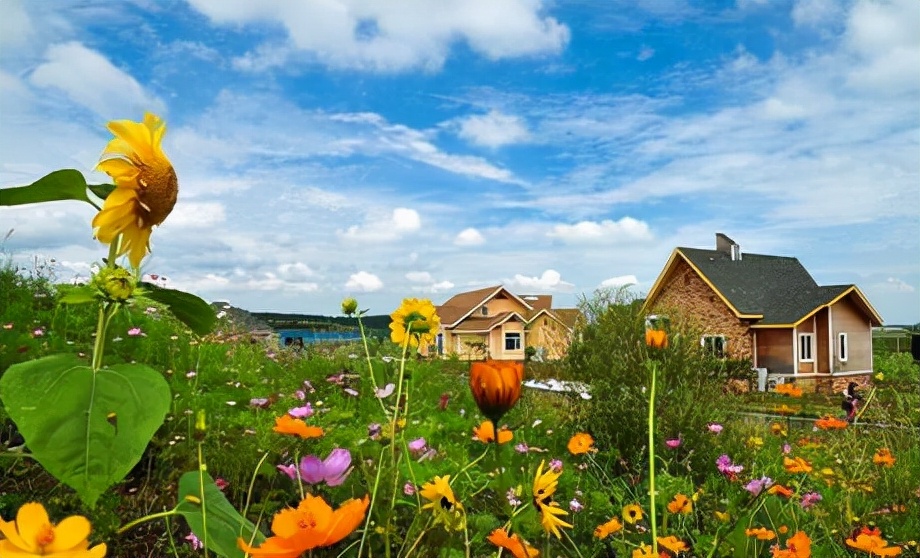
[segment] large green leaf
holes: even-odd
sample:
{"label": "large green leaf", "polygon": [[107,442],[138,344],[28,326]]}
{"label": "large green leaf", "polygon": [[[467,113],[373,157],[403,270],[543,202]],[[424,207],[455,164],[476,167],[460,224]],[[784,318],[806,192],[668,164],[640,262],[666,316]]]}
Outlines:
{"label": "large green leaf", "polygon": [[17,187],[0,189],[0,205],[8,206],[51,201],[72,200],[91,202],[87,193],[87,184],[83,175],[79,171],[72,169],[63,169],[48,174],[30,185]]}
{"label": "large green leaf", "polygon": [[120,364],[95,372],[74,354],[59,354],[13,365],[0,378],[0,399],[23,436],[32,455],[50,473],[62,482],[74,488],[88,506],[93,506],[101,494],[110,486],[122,480],[139,460],[153,435],[163,422],[171,401],[171,390],[161,374],[142,364]]}
{"label": "large green leaf", "polygon": [[198,335],[205,335],[211,332],[217,320],[216,314],[211,306],[202,299],[192,294],[177,290],[161,288],[147,281],[140,284],[142,291],[141,296],[155,301],[167,306],[172,314]]}
{"label": "large green leaf", "polygon": [[[237,538],[241,536],[247,543],[252,539],[252,546],[259,546],[266,538],[252,523],[239,514],[226,498],[208,474],[203,473],[204,489],[202,493],[199,472],[187,472],[180,478],[179,487],[180,503],[176,510],[185,518],[193,532],[211,550],[226,558],[243,558],[246,554],[237,547]],[[201,503],[203,494],[204,510]]]}

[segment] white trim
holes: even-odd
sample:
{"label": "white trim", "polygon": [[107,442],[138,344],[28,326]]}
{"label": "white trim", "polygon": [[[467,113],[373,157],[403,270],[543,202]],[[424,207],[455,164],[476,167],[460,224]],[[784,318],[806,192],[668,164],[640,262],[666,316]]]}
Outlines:
{"label": "white trim", "polygon": [[815,334],[812,332],[803,332],[798,335],[797,344],[799,348],[804,348],[803,343],[805,339],[808,339],[808,358],[805,357],[804,352],[806,351],[802,351],[801,360],[802,363],[815,363]]}
{"label": "white trim", "polygon": [[752,351],[752,359],[754,363],[755,368],[759,367],[757,348],[757,333],[755,329],[752,333],[752,344],[753,342]]}
{"label": "white trim", "polygon": [[829,305],[827,309],[828,345],[829,346],[828,357],[829,373],[834,373],[834,355],[835,351],[829,348],[833,346],[834,338],[834,330],[832,316],[833,306]]}
{"label": "white trim", "polygon": [[792,327],[792,339],[793,365],[794,363],[793,374],[795,375],[799,375],[799,368],[798,345],[799,347],[798,338],[797,327]]}

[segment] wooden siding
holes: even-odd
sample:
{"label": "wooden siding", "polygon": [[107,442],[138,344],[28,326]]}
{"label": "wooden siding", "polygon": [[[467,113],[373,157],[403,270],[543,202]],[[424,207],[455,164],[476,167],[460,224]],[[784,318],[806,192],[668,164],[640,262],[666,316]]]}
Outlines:
{"label": "wooden siding", "polygon": [[752,359],[752,343],[749,329],[718,296],[712,289],[680,256],[673,264],[671,272],[659,289],[659,294],[649,307],[649,313],[680,313],[679,318],[687,321],[690,326],[706,335],[722,335],[726,337],[728,354],[731,358]]}
{"label": "wooden siding", "polygon": [[476,308],[470,316],[472,317],[489,316],[494,316],[500,313],[507,312],[516,312],[525,316],[528,310],[516,300],[505,297],[503,293],[499,293],[496,297],[492,298],[484,304],[488,311],[487,315],[481,312],[481,306]]}
{"label": "wooden siding", "polygon": [[792,329],[757,329],[757,367],[767,368],[770,373],[777,374],[790,374],[794,373],[792,349]]}
{"label": "wooden siding", "polygon": [[566,326],[544,314],[532,322],[527,333],[527,346],[532,346],[538,349],[542,349],[542,357],[546,360],[560,359],[565,356],[571,339],[571,334]]}
{"label": "wooden siding", "polygon": [[[835,372],[849,372],[872,370],[872,339],[871,328],[865,315],[853,301],[850,294],[832,305],[831,310],[833,341],[833,359]],[[846,362],[840,362],[838,351],[838,333],[847,333],[849,354]]]}
{"label": "wooden siding", "polygon": [[828,374],[833,370],[830,365],[829,356],[832,347],[829,341],[828,324],[828,310],[825,307],[815,314],[814,318],[815,332],[815,343],[817,372]]}

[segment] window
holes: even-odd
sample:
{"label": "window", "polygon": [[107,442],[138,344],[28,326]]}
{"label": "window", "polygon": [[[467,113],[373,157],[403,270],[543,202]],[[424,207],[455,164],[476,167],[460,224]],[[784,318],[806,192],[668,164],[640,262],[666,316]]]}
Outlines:
{"label": "window", "polygon": [[513,351],[521,349],[521,333],[517,332],[509,332],[505,334],[504,341],[506,342],[504,347],[506,351]]}
{"label": "window", "polygon": [[799,339],[799,360],[802,362],[814,362],[813,351],[814,334],[810,333],[801,333]]}
{"label": "window", "polygon": [[480,314],[483,316],[488,316],[489,312],[487,307],[486,306],[482,306],[480,309]]}
{"label": "window", "polygon": [[706,335],[701,338],[701,346],[710,354],[718,358],[725,358],[726,354],[727,341],[723,335]]}
{"label": "window", "polygon": [[847,333],[838,333],[838,359],[842,362],[846,362],[848,357],[848,340]]}

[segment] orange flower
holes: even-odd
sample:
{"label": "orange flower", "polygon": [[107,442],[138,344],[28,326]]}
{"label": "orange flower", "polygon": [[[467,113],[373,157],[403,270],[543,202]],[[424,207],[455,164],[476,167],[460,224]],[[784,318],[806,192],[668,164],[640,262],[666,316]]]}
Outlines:
{"label": "orange flower", "polygon": [[[493,423],[489,420],[485,420],[480,425],[473,428],[474,436],[480,441],[484,443],[490,443],[496,440],[496,435]],[[513,433],[508,429],[503,427],[499,429],[497,436],[497,444],[503,444],[513,440]]]}
{"label": "orange flower", "polygon": [[772,552],[773,558],[811,558],[811,553],[810,548],[811,540],[804,531],[798,531],[786,541],[787,549],[781,549],[777,546],[773,547]]}
{"label": "orange flower", "polygon": [[779,394],[797,398],[803,396],[803,390],[790,383],[784,383],[776,386],[775,392]]}
{"label": "orange flower", "polygon": [[775,494],[781,496],[785,498],[790,498],[793,494],[792,490],[783,486],[779,484],[775,484],[767,490],[767,494]]}
{"label": "orange flower", "polygon": [[767,529],[763,527],[752,529],[749,528],[745,530],[745,535],[749,537],[755,537],[759,540],[771,540],[777,537],[774,531]]}
{"label": "orange flower", "polygon": [[5,522],[0,517],[0,533],[4,536],[0,540],[0,556],[20,557],[41,556],[65,556],[75,558],[103,558],[108,548],[103,543],[89,548],[88,538],[91,531],[91,523],[84,516],[69,516],[56,525],[52,524],[45,508],[39,503],[32,502],[20,506],[15,521]]}
{"label": "orange flower", "polygon": [[658,537],[657,539],[658,545],[675,554],[675,555],[690,550],[685,543],[674,536],[669,536],[667,537]]}
{"label": "orange flower", "polygon": [[321,427],[309,426],[301,419],[296,419],[287,414],[277,418],[273,430],[278,433],[283,434],[296,435],[306,439],[324,436],[324,432]]}
{"label": "orange flower", "polygon": [[841,430],[847,428],[849,422],[829,416],[826,416],[815,421],[815,426],[822,430]]}
{"label": "orange flower", "polygon": [[622,530],[624,526],[620,521],[618,517],[613,517],[613,518],[597,527],[594,532],[594,538],[603,539]]}
{"label": "orange flower", "polygon": [[887,546],[887,542],[878,535],[863,534],[859,534],[854,538],[849,538],[845,541],[847,545],[853,548],[867,553],[871,556],[879,556],[883,557],[890,556],[896,556],[900,554],[902,550],[900,546]]}
{"label": "orange flower", "polygon": [[647,329],[645,333],[647,346],[652,348],[661,349],[667,348],[668,344],[667,331],[661,330]]}
{"label": "orange flower", "polygon": [[590,434],[584,433],[575,433],[570,439],[567,445],[567,447],[571,454],[576,455],[588,453],[590,451],[596,451],[593,447],[594,440]]}
{"label": "orange flower", "polygon": [[483,362],[473,362],[470,369],[470,387],[474,398],[481,412],[495,424],[508,411],[514,407],[520,396],[524,372],[523,363],[514,361],[501,361],[490,360]]}
{"label": "orange flower", "polygon": [[893,456],[888,448],[881,448],[873,455],[873,463],[880,465],[884,467],[889,468],[893,467],[895,462],[896,462],[896,458]]}
{"label": "orange flower", "polygon": [[673,514],[688,514],[692,512],[692,503],[689,498],[683,494],[676,494],[672,500],[667,506],[668,511]]}
{"label": "orange flower", "polygon": [[795,457],[793,460],[788,457],[784,457],[784,466],[787,472],[792,473],[808,473],[812,471],[812,465],[800,457]]}
{"label": "orange flower", "polygon": [[296,509],[286,508],[275,514],[271,527],[274,536],[270,537],[259,547],[253,547],[241,538],[236,539],[238,547],[255,558],[265,557],[278,558],[296,558],[308,550],[333,545],[351,534],[363,521],[369,504],[368,495],[360,500],[351,498],[334,511],[321,497],[308,494],[300,503]]}
{"label": "orange flower", "polygon": [[491,542],[498,547],[510,551],[515,558],[534,558],[540,555],[538,550],[534,548],[524,541],[516,534],[509,536],[507,532],[503,529],[496,529],[486,538]]}

